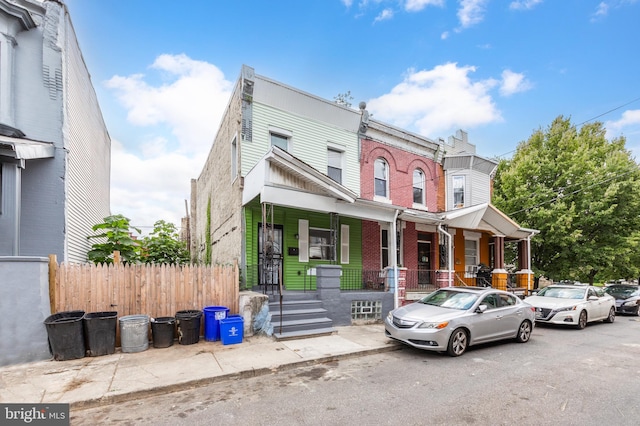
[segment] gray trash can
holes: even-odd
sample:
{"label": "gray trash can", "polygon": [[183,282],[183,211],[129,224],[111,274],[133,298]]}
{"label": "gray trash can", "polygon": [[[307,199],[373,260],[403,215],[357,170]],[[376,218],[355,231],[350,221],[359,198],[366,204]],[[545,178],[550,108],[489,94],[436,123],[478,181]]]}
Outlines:
{"label": "gray trash can", "polygon": [[120,328],[121,351],[124,353],[140,352],[148,349],[149,343],[149,316],[145,315],[129,315],[119,318]]}

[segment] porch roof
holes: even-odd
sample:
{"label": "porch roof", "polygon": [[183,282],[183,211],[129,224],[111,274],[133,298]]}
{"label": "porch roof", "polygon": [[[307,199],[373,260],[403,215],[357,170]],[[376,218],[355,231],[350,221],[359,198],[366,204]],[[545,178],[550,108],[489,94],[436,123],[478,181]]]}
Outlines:
{"label": "porch roof", "polygon": [[495,235],[500,235],[508,238],[517,239],[523,239],[538,233],[538,230],[522,228],[505,214],[494,206],[488,203],[485,203],[474,206],[448,211],[443,214],[444,223],[453,228],[460,228],[490,232]]}
{"label": "porch roof", "polygon": [[5,136],[0,136],[0,155],[8,156],[16,159],[25,160],[44,158],[50,158],[54,157],[55,149],[53,143],[42,142]]}

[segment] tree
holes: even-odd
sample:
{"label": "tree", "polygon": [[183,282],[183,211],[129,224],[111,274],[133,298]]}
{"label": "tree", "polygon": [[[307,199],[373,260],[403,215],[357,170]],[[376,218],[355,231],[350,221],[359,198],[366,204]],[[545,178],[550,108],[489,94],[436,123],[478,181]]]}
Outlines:
{"label": "tree", "polygon": [[578,130],[569,120],[559,115],[548,129],[535,131],[528,141],[520,143],[512,159],[500,161],[494,183],[493,203],[524,227],[542,231],[531,240],[532,265],[535,272],[554,279],[574,279],[591,283],[608,279],[636,277],[639,271],[638,246],[640,239],[640,170],[625,146],[624,137],[608,141],[601,123],[586,124]]}
{"label": "tree", "polygon": [[345,92],[347,93],[340,93],[334,97],[334,100],[336,104],[346,106],[344,107],[350,108],[352,104],[351,105],[351,100],[353,100],[353,96],[351,95],[350,91]]}
{"label": "tree", "polygon": [[150,234],[142,240],[143,249],[142,260],[147,263],[186,264],[190,262],[190,255],[185,242],[180,240],[177,230],[174,224],[161,220],[157,220],[154,225],[154,229]]}
{"label": "tree", "polygon": [[132,229],[136,231],[140,234],[140,229],[130,226],[130,220],[122,215],[118,214],[109,216],[105,218],[103,223],[97,224],[92,227],[93,231],[102,230],[100,234],[86,237],[89,239],[101,239],[103,242],[96,243],[92,245],[92,249],[87,254],[88,259],[96,264],[101,263],[113,263],[113,253],[119,250],[122,262],[134,263],[138,261],[140,252],[140,244],[132,236]]}

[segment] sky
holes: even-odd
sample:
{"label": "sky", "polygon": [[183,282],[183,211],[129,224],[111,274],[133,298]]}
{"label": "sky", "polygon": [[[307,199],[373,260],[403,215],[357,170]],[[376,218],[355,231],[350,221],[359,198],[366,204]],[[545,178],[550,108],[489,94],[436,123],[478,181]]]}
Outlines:
{"label": "sky", "polygon": [[350,93],[353,109],[363,100],[373,118],[412,131],[433,140],[446,139],[461,128],[482,157],[507,158],[536,131],[548,128],[556,117],[563,116],[577,126],[594,121],[603,122],[609,138],[626,137],[626,146],[635,158],[640,158],[640,0],[244,0],[222,1],[198,0],[65,0],[112,142],[111,213],[126,215],[133,225],[149,233],[157,219],[179,224],[187,212],[191,180],[199,176],[243,63],[254,68],[256,73],[333,102],[339,94]]}

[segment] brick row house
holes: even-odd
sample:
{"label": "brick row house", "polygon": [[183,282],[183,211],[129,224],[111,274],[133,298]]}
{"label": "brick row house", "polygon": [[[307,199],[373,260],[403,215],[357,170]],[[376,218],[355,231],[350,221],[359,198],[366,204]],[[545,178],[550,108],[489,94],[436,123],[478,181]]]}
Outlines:
{"label": "brick row house", "polygon": [[490,204],[491,177],[497,165],[495,161],[478,156],[462,130],[447,141],[430,139],[378,121],[369,116],[364,103],[355,109],[328,101],[257,74],[249,66],[243,66],[201,175],[192,181],[190,229],[191,250],[194,260],[215,263],[239,262],[244,286],[250,288],[314,292],[316,268],[322,265],[340,265],[340,289],[347,291],[394,293],[396,306],[413,292],[431,291],[439,286],[476,284],[479,265],[491,267],[493,285],[504,289],[508,284],[504,261],[504,247],[507,242],[517,242],[519,265],[517,287],[531,287],[532,279],[528,257],[528,241],[537,231],[522,228]]}

